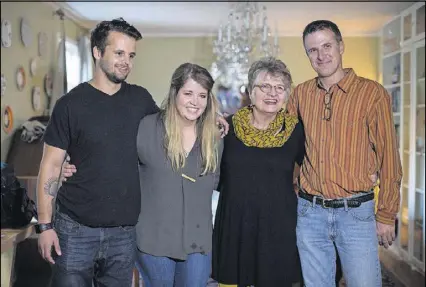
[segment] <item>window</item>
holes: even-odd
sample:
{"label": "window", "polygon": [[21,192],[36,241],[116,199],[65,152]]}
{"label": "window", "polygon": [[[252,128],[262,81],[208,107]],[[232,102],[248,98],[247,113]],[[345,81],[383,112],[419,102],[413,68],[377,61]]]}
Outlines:
{"label": "window", "polygon": [[67,39],[65,43],[66,53],[66,62],[67,88],[67,92],[68,92],[80,83],[81,77],[81,60],[77,43],[68,39]]}

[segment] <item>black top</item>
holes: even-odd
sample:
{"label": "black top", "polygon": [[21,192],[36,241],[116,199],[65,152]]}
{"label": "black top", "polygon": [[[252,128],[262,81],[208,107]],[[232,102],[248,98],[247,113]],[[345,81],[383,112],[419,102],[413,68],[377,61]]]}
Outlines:
{"label": "black top", "polygon": [[46,144],[66,150],[77,169],[76,173],[63,184],[59,191],[57,200],[61,210],[75,220],[84,225],[95,227],[107,227],[131,225],[135,225],[140,211],[140,189],[138,171],[138,161],[136,147],[136,138],[139,122],[146,115],[157,112],[158,108],[147,90],[139,86],[128,84],[124,82],[118,92],[111,96],[106,94],[87,83],[80,84],[58,100],[55,106],[44,136],[44,140]]}
{"label": "black top", "polygon": [[236,284],[243,286],[253,285],[257,287],[288,286],[299,279],[300,271],[296,242],[297,197],[293,187],[293,174],[295,162],[301,163],[304,156],[304,135],[301,123],[297,124],[289,139],[282,147],[272,148],[266,148],[246,147],[236,136],[230,120],[230,130],[225,139],[221,166],[220,183],[220,195],[215,220],[213,240],[213,278],[224,284]]}

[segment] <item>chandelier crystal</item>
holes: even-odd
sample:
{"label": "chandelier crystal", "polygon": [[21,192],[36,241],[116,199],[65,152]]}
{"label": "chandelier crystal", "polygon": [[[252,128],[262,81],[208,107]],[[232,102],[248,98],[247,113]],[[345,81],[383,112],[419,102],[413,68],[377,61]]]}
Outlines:
{"label": "chandelier crystal", "polygon": [[257,2],[233,2],[230,10],[226,24],[219,27],[216,38],[213,43],[213,52],[217,58],[212,64],[211,71],[213,78],[223,86],[233,89],[239,89],[242,85],[246,85],[248,80],[247,78],[249,67],[254,60],[264,56],[276,56],[279,52],[278,37],[276,32],[273,40],[272,37],[272,32],[267,22],[266,8],[264,4],[260,10]]}

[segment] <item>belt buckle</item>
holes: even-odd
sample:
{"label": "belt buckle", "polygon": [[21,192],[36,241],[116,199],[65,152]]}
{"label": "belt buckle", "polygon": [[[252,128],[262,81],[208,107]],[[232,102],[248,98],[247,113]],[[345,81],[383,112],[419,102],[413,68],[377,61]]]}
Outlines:
{"label": "belt buckle", "polygon": [[328,202],[332,200],[328,199],[324,199],[323,197],[322,203],[322,207],[325,208],[331,208],[325,205],[327,201]]}

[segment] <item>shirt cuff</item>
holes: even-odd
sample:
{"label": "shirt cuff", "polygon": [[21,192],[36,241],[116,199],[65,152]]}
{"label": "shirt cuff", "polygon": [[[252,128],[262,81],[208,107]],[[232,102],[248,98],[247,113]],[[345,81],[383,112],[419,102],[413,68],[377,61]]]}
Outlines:
{"label": "shirt cuff", "polygon": [[395,213],[391,213],[384,210],[378,210],[376,214],[376,221],[384,224],[393,225],[395,224],[396,216],[396,214]]}

